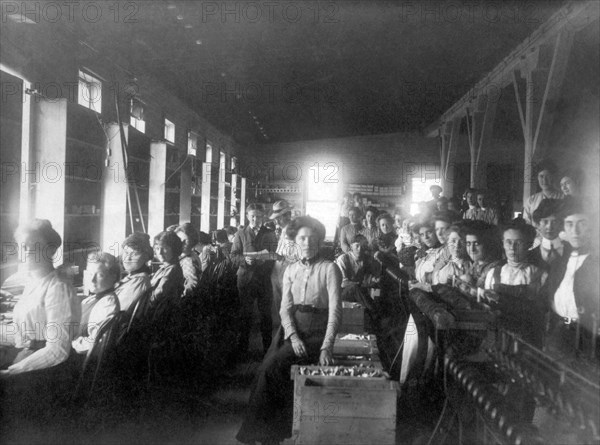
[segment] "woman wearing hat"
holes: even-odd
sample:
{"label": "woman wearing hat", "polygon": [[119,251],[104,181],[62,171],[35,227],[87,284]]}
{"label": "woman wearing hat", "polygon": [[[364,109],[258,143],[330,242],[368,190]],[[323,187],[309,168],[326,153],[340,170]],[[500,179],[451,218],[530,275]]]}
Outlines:
{"label": "woman wearing hat", "polygon": [[290,366],[294,364],[308,364],[318,362],[322,365],[331,365],[333,361],[332,354],[335,337],[341,321],[342,309],[340,292],[341,288],[341,275],[337,266],[332,262],[319,257],[319,248],[325,237],[325,226],[309,215],[293,220],[288,226],[287,231],[288,237],[294,239],[300,253],[301,259],[288,267],[284,273],[283,288],[283,299],[280,312],[282,325],[258,371],[250,397],[247,415],[236,438],[243,443],[280,443],[285,437],[291,437],[293,397],[293,383],[290,379]]}

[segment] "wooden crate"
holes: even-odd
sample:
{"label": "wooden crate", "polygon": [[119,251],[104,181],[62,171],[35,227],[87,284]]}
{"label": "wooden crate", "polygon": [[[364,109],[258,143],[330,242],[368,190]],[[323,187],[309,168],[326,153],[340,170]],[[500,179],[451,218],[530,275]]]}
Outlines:
{"label": "wooden crate", "polygon": [[361,334],[365,334],[365,316],[364,307],[357,303],[342,302],[342,322],[338,332],[345,334],[346,333]]}
{"label": "wooden crate", "polygon": [[345,334],[338,334],[336,337],[333,349],[334,356],[339,355],[355,355],[360,356],[378,354],[378,350],[375,335],[362,335],[363,338],[359,339],[346,339],[343,337],[350,337]]}
{"label": "wooden crate", "polygon": [[[396,428],[396,408],[399,391],[399,384],[384,377],[311,376],[299,374],[300,366],[292,366],[292,376],[294,383],[294,420],[293,429],[297,437],[296,444],[395,444]],[[320,367],[314,366],[303,368],[316,369]],[[335,367],[321,367],[326,369]]]}

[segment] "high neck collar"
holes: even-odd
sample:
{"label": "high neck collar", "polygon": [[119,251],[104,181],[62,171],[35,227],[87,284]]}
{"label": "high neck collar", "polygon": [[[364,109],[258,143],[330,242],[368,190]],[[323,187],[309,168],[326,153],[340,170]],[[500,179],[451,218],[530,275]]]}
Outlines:
{"label": "high neck collar", "polygon": [[321,256],[317,255],[309,259],[304,258],[302,260],[301,258],[301,263],[305,266],[309,266],[314,264],[319,261],[320,257]]}

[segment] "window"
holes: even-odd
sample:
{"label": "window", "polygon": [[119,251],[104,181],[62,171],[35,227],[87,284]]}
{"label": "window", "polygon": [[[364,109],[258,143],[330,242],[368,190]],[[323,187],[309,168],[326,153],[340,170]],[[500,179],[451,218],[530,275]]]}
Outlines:
{"label": "window", "polygon": [[311,216],[317,219],[325,225],[326,231],[326,240],[333,240],[339,215],[341,190],[342,190],[340,180],[341,176],[338,164],[333,162],[321,163],[316,162],[309,168],[306,189],[307,193],[306,210],[306,214]]}
{"label": "window", "polygon": [[175,124],[165,118],[164,135],[165,140],[170,141],[168,142],[174,143],[175,141]]}
{"label": "window", "polygon": [[188,131],[188,155],[195,156],[193,157],[197,156],[197,143],[198,135],[192,131]]}
{"label": "window", "polygon": [[413,216],[419,214],[419,203],[429,201],[433,198],[429,189],[433,185],[440,185],[440,179],[429,179],[422,177],[417,177],[412,179],[411,183],[412,189],[411,201],[410,210],[410,214]]}
{"label": "window", "polygon": [[132,99],[130,107],[130,125],[139,131],[145,134],[145,129],[144,110],[143,105],[139,100]]}
{"label": "window", "polygon": [[206,148],[206,158],[205,162],[210,163],[212,163],[212,145],[209,143],[207,143]]}
{"label": "window", "polygon": [[231,157],[231,170],[232,172],[236,172],[237,162],[237,158],[235,157]]}
{"label": "window", "polygon": [[79,70],[78,91],[78,104],[90,109],[98,113],[101,113],[102,103],[102,85],[101,80],[83,71]]}

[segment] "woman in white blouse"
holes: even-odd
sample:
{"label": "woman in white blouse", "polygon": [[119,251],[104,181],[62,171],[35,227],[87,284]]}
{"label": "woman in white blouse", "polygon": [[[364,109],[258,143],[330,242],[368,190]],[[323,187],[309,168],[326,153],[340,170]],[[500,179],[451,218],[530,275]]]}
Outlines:
{"label": "woman in white blouse", "polygon": [[341,274],[335,263],[321,258],[318,252],[325,236],[325,227],[317,220],[308,216],[294,219],[287,227],[288,238],[295,240],[301,260],[289,265],[284,274],[282,303],[280,312],[282,324],[257,374],[250,397],[247,415],[236,438],[243,443],[278,443],[291,436],[293,395],[293,383],[290,379],[290,367],[294,364],[309,364],[318,362],[322,365],[333,365],[333,346],[336,334],[341,322]]}
{"label": "woman in white blouse", "polygon": [[14,341],[14,347],[3,351],[1,367],[9,366],[0,373],[11,375],[55,367],[67,361],[70,354],[72,336],[76,334],[76,327],[80,322],[81,311],[75,290],[66,277],[62,276],[53,266],[53,259],[62,242],[60,235],[53,229],[49,220],[36,219],[18,227],[15,236],[21,261],[27,269],[28,279],[22,295],[14,308],[13,323],[4,333],[5,340]]}
{"label": "woman in white blouse", "polygon": [[547,278],[548,274],[539,267],[529,261],[529,250],[532,245],[536,234],[535,230],[532,226],[521,223],[513,223],[504,228],[502,240],[506,260],[507,261],[490,270],[487,274],[485,282],[485,289],[501,291],[500,285],[507,286],[519,286],[530,295],[536,295],[544,284]]}
{"label": "woman in white blouse", "polygon": [[498,309],[502,312],[498,322],[510,330],[518,333],[526,340],[539,347],[542,345],[545,312],[547,308],[547,300],[542,289],[548,276],[547,272],[529,261],[529,249],[532,245],[535,238],[536,232],[532,226],[518,222],[514,222],[504,228],[502,239],[506,261],[491,269],[487,274],[485,281],[485,289],[490,289],[495,291],[499,294]]}
{"label": "woman in white blouse", "polygon": [[432,284],[452,284],[452,277],[455,276],[459,277],[467,271],[470,262],[466,250],[464,241],[461,232],[461,228],[457,225],[453,225],[448,229],[447,246],[450,256],[450,258],[448,262],[435,269],[432,274]]}
{"label": "woman in white blouse", "polygon": [[84,354],[92,347],[101,326],[109,317],[119,312],[119,301],[114,292],[114,288],[120,276],[120,268],[117,258],[107,252],[95,252],[88,255],[87,266],[84,275],[86,288],[93,294],[81,302],[82,314],[80,336],[72,342],[72,347],[77,353]]}

